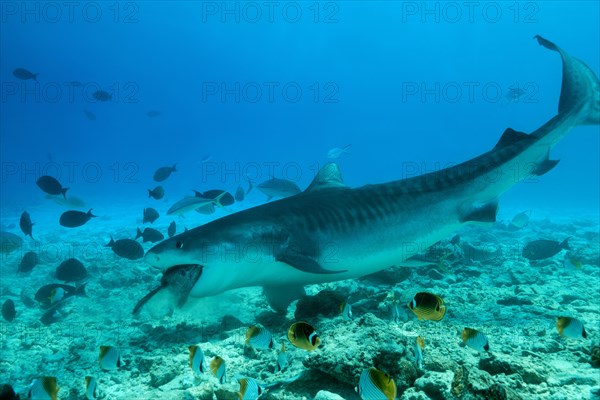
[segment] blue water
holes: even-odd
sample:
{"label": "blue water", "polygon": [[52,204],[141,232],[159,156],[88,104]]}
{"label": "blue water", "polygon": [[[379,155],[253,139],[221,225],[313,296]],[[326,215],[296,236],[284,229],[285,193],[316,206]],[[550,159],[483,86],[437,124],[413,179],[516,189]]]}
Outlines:
{"label": "blue water", "polygon": [[[555,114],[560,85],[560,62],[556,54],[539,49],[532,36],[542,33],[598,71],[597,2],[491,3],[472,10],[440,4],[336,2],[319,4],[297,3],[302,15],[295,24],[295,2],[275,8],[270,23],[268,8],[261,7],[262,17],[253,24],[255,3],[225,3],[240,14],[226,14],[220,3],[180,2],[167,11],[166,5],[152,1],[74,7],[71,17],[68,8],[6,2],[3,6],[1,79],[2,83],[2,204],[36,198],[35,176],[43,172],[61,176],[62,183],[94,197],[115,199],[113,190],[130,194],[142,192],[156,167],[178,163],[180,172],[172,184],[187,190],[190,186],[234,188],[244,175],[259,182],[270,174],[268,163],[278,163],[273,174],[296,180],[302,186],[307,185],[317,165],[326,161],[327,149],[352,143],[351,156],[339,159],[345,180],[352,186],[395,179],[467,159],[490,149],[507,126],[529,133]],[[556,207],[573,206],[598,209],[598,137],[596,127],[580,127],[557,147],[552,156],[564,160],[558,168],[535,185],[519,185],[508,198],[526,198]],[[209,153],[220,171],[241,169],[224,179],[200,168],[198,161]],[[13,78],[11,71],[19,66],[39,73],[39,85]],[[503,107],[504,97],[515,83],[527,90],[522,97]],[[113,101],[101,104],[90,96],[98,87],[113,93]],[[82,109],[95,113],[97,121],[87,121]],[[144,113],[157,109],[163,115],[150,119]],[[81,81],[84,87],[70,87],[70,81]]]}
{"label": "blue water", "polygon": [[[59,237],[58,218],[61,209],[49,202],[34,182],[42,175],[54,176],[105,221],[123,217],[121,236],[141,225],[142,207],[154,206],[163,214],[171,204],[193,190],[225,189],[233,192],[250,181],[255,185],[271,177],[286,178],[305,188],[327,159],[328,149],[352,145],[338,160],[346,185],[353,187],[405,178],[465,161],[491,149],[507,127],[530,133],[556,115],[561,82],[560,56],[539,46],[533,37],[538,34],[550,39],[600,74],[600,3],[593,1],[513,2],[476,2],[472,9],[463,2],[390,2],[340,1],[324,2],[239,2],[151,1],[78,3],[2,1],[0,33],[0,187],[0,220],[3,229],[17,233],[20,212],[33,209],[34,233]],[[597,217],[600,203],[600,138],[598,126],[578,126],[552,150],[551,157],[562,162],[545,176],[517,185],[502,197],[500,213],[510,220],[511,212],[534,208],[539,216],[560,219],[576,214]],[[147,200],[147,190],[158,184],[151,179],[156,168],[176,164],[178,169],[164,184],[167,201]],[[19,67],[39,74],[38,81],[17,79],[12,72]],[[211,218],[194,216],[177,222],[190,228]],[[107,103],[95,100],[91,94],[101,88],[113,96]],[[258,205],[266,199],[255,189],[247,204]],[[511,87],[524,90],[517,98],[510,98]],[[160,111],[160,116],[148,117],[148,111]],[[106,240],[111,232],[105,229],[101,233]],[[96,116],[91,121],[83,110]]]}

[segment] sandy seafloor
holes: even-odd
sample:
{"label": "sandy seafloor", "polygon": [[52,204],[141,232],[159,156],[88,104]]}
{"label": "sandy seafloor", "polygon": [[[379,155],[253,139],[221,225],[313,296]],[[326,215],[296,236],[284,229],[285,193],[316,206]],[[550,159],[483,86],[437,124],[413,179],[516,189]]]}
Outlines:
{"label": "sandy seafloor", "polygon": [[[355,399],[359,371],[372,366],[387,370],[397,382],[400,399],[487,398],[479,393],[496,383],[510,389],[507,398],[538,399],[600,399],[600,369],[591,366],[591,347],[600,345],[600,316],[599,219],[597,214],[533,210],[531,221],[527,227],[512,232],[503,225],[519,210],[501,209],[500,222],[490,227],[465,227],[460,233],[462,241],[502,254],[482,262],[461,260],[441,265],[393,268],[364,278],[306,287],[308,295],[319,295],[312,304],[290,305],[286,316],[272,312],[258,288],[237,289],[211,298],[195,299],[171,313],[166,296],[156,296],[135,319],[131,313],[136,302],[158,284],[161,274],[142,261],[120,259],[104,246],[110,238],[133,238],[141,221],[142,207],[155,204],[162,215],[169,204],[149,200],[116,209],[110,204],[93,208],[98,217],[77,230],[58,227],[58,217],[64,209],[48,200],[27,208],[34,222],[34,241],[25,238],[25,249],[3,256],[1,267],[1,300],[14,299],[18,314],[13,322],[1,321],[0,383],[9,383],[23,392],[36,376],[56,376],[60,387],[59,399],[83,399],[85,375],[97,377],[100,399],[237,399],[237,377],[250,376],[267,385],[300,376],[294,382],[269,389],[262,399]],[[22,294],[33,298],[38,288],[47,283],[61,283],[52,277],[61,260],[74,256],[82,261],[88,269],[87,297],[75,297],[65,308],[65,320],[46,327],[38,321],[43,311],[37,307],[27,308],[20,299]],[[552,258],[533,263],[519,256],[526,242],[543,238],[561,241],[571,235],[572,253],[584,263],[580,269],[564,268],[564,251]],[[430,291],[443,297],[449,311],[441,322],[418,321],[406,305],[418,291]],[[226,360],[228,381],[220,386],[210,372],[196,378],[188,365],[188,345],[199,344],[208,361],[218,354]],[[287,328],[297,317],[314,325],[323,341],[321,347],[310,353],[293,347],[286,339]],[[243,347],[246,327],[259,322],[273,332],[276,344],[272,350],[261,351]],[[559,338],[554,324],[557,316],[573,316],[584,322],[588,339]],[[488,335],[491,350],[485,354],[461,345],[460,333],[465,326],[479,329]],[[125,365],[115,371],[100,371],[97,358],[100,345],[111,345],[119,347]],[[42,263],[29,273],[16,273],[23,252],[31,249],[41,252]],[[425,337],[424,368],[415,368],[412,349],[416,335]],[[3,209],[2,226],[17,225],[8,231],[22,235],[17,224],[22,208]],[[222,209],[210,218],[194,214],[176,220],[180,231],[226,213]],[[276,354],[284,340],[291,363],[283,373],[274,373]],[[466,369],[469,381],[464,390],[451,393],[453,377]],[[402,312],[399,323],[389,321],[392,292],[397,296]],[[345,299],[354,304],[352,321],[342,321],[338,304]],[[163,215],[151,226],[165,233],[171,218]]]}

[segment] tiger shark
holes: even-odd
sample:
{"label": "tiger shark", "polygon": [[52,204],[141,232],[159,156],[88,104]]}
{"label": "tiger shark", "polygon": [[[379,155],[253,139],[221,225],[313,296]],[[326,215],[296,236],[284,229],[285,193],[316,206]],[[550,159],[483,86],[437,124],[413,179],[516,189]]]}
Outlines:
{"label": "tiger shark", "polygon": [[178,296],[180,306],[190,297],[212,296],[234,288],[262,286],[271,306],[278,311],[285,310],[288,304],[303,293],[304,285],[356,278],[397,265],[451,234],[466,223],[495,221],[500,196],[519,181],[544,174],[556,166],[559,160],[550,160],[549,151],[575,127],[581,125],[598,125],[600,121],[600,84],[595,74],[587,65],[544,38],[535,36],[540,45],[559,54],[562,60],[562,84],[557,115],[529,134],[507,128],[493,149],[461,164],[412,178],[354,188],[344,185],[337,164],[325,164],[306,190],[296,195],[231,214],[185,232],[159,243],[147,252],[145,259],[149,264],[164,271],[161,284],[137,303],[134,314],[158,291],[168,290]]}

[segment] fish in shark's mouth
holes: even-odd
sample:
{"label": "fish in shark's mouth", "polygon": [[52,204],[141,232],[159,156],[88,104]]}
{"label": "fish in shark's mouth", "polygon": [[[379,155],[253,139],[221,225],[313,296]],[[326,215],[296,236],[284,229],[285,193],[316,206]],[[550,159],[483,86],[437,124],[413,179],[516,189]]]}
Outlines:
{"label": "fish in shark's mouth", "polygon": [[179,298],[177,304],[179,308],[184,305],[188,297],[189,293],[202,274],[203,266],[196,264],[186,264],[184,265],[176,265],[171,267],[165,271],[161,279],[161,284],[150,292],[140,300],[138,302],[133,310],[133,314],[137,314],[146,303],[160,291],[164,289],[168,290]]}

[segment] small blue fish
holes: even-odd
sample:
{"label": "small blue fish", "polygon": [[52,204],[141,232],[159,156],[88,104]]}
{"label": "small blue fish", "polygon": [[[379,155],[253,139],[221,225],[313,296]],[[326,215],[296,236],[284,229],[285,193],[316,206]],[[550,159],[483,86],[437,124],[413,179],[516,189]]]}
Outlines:
{"label": "small blue fish", "polygon": [[569,317],[560,317],[557,319],[556,326],[557,330],[560,336],[563,336],[571,338],[579,339],[587,337],[587,333],[582,322],[577,319]]}
{"label": "small blue fish", "polygon": [[277,356],[277,365],[276,370],[277,372],[281,372],[287,367],[288,363],[288,357],[286,351],[284,342],[282,342],[281,350],[280,351]]}
{"label": "small blue fish", "polygon": [[53,289],[52,289],[50,297],[49,296],[50,304],[52,305],[60,301],[64,298],[66,293],[65,290],[61,287],[57,287]]}
{"label": "small blue fish", "polygon": [[225,362],[221,357],[217,356],[212,359],[212,360],[210,364],[210,369],[213,374],[218,380],[220,384],[222,384],[226,382],[226,366]]}
{"label": "small blue fish", "polygon": [[413,348],[415,355],[415,362],[418,368],[422,370],[424,360],[423,353],[424,347],[425,345],[424,338],[420,336],[418,336],[415,343]]}
{"label": "small blue fish", "polygon": [[106,370],[114,370],[121,367],[122,363],[120,355],[120,351],[116,348],[112,346],[100,346],[99,358],[99,362],[101,369]]}
{"label": "small blue fish", "polygon": [[205,365],[205,360],[204,355],[200,347],[196,345],[192,345],[194,346],[189,346],[190,356],[190,366],[194,373],[199,374],[197,375],[203,374],[206,368]]}
{"label": "small blue fish", "polygon": [[343,321],[350,321],[352,318],[352,308],[351,304],[346,301],[340,305],[340,309]]}
{"label": "small blue fish", "polygon": [[97,384],[96,379],[90,376],[86,376],[85,379],[85,386],[86,390],[85,391],[87,400],[93,400],[97,399],[98,395],[97,394]]}
{"label": "small blue fish", "polygon": [[464,344],[480,352],[489,351],[489,345],[488,340],[485,334],[477,330],[470,328],[465,327],[462,332],[462,339]]}
{"label": "small blue fish", "polygon": [[240,387],[238,394],[240,400],[255,400],[259,398],[263,394],[264,390],[258,383],[255,379],[246,377],[239,379],[239,383]]}
{"label": "small blue fish", "polygon": [[168,234],[169,238],[173,237],[176,233],[176,223],[177,222],[173,221],[169,224],[168,230]]}
{"label": "small blue fish", "polygon": [[272,333],[264,327],[258,325],[254,325],[249,327],[246,333],[246,344],[251,346],[254,348],[262,350],[271,349],[273,346],[273,340]]}
{"label": "small blue fish", "polygon": [[390,310],[390,318],[391,322],[398,323],[400,323],[402,320],[401,316],[402,312],[401,311],[401,307],[397,300],[394,300],[391,305]]}
{"label": "small blue fish", "polygon": [[30,388],[27,395],[29,399],[42,400],[57,400],[57,394],[60,388],[57,385],[57,380],[55,377],[45,376],[38,378],[34,379],[30,386]]}
{"label": "small blue fish", "polygon": [[394,380],[386,373],[375,368],[372,368],[365,370],[361,373],[358,386],[356,389],[362,400],[393,400],[396,398],[397,390]]}
{"label": "small blue fish", "polygon": [[563,266],[565,270],[573,271],[574,270],[579,270],[581,269],[583,264],[580,259],[574,256],[571,252],[567,252],[564,256],[563,261]]}

